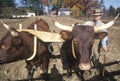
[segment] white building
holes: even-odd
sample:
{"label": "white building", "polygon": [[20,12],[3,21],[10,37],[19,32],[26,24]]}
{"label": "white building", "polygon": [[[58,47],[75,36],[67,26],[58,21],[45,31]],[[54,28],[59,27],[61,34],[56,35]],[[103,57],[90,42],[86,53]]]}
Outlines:
{"label": "white building", "polygon": [[36,16],[35,13],[27,12],[27,14],[21,15],[12,15],[12,18],[18,18],[31,17],[35,17]]}
{"label": "white building", "polygon": [[70,8],[60,8],[58,12],[58,15],[60,16],[67,15],[65,16],[70,16],[71,15],[71,11]]}

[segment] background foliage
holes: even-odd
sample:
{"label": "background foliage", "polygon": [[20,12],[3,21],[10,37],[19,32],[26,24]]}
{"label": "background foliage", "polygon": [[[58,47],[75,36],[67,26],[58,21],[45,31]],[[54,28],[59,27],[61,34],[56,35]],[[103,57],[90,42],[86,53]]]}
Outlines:
{"label": "background foliage", "polygon": [[0,0],[0,17],[9,18],[12,16],[10,15],[16,14],[20,15],[28,11],[29,9],[29,12],[35,12],[37,16],[38,15],[44,14],[43,13],[43,6],[46,6],[53,5],[52,11],[53,10],[57,11],[56,12],[57,15],[59,9],[64,7],[65,8],[69,8],[67,7],[71,8],[72,14],[73,17],[84,16],[88,17],[88,18],[93,14],[93,10],[96,8],[98,8],[102,9],[106,16],[115,16],[116,14],[116,13],[120,12],[120,8],[115,9],[113,6],[111,6],[107,9],[104,4],[104,0],[101,0],[99,3],[98,0],[21,0],[21,2],[22,6],[16,7],[18,6],[15,2],[15,0]]}

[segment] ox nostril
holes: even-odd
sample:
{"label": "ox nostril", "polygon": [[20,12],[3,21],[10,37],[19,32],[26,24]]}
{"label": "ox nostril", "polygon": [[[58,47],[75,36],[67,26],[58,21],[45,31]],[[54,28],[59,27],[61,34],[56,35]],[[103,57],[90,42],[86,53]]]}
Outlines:
{"label": "ox nostril", "polygon": [[79,68],[82,70],[90,70],[91,66],[91,64],[89,63],[81,63],[80,65],[79,63]]}

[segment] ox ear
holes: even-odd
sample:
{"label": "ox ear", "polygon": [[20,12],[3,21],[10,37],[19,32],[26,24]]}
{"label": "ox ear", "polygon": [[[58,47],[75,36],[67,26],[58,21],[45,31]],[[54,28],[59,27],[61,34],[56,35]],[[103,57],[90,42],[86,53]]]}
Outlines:
{"label": "ox ear", "polygon": [[98,39],[102,39],[109,34],[106,32],[97,32],[99,33],[95,33],[95,38]]}
{"label": "ox ear", "polygon": [[60,32],[61,37],[65,40],[68,40],[72,38],[72,33],[68,31],[64,30]]}

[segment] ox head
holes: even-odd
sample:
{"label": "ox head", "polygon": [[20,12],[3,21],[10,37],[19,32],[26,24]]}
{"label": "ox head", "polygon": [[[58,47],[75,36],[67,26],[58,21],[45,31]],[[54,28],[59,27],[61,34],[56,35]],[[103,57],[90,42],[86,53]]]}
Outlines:
{"label": "ox head", "polygon": [[9,31],[2,39],[0,42],[0,64],[11,62],[15,61],[22,58],[20,56],[20,51],[23,50],[24,46],[23,48],[23,43],[22,39],[18,36],[19,37],[13,37],[10,33]]}
{"label": "ox head", "polygon": [[95,38],[99,38],[100,39],[104,38],[107,34],[106,32],[94,33],[100,30],[102,30],[108,28],[112,25],[113,25],[114,22],[113,21],[108,24],[110,24],[112,24],[108,26],[108,25],[106,27],[106,23],[104,26],[98,27],[98,30],[97,27],[95,28],[92,26],[93,24],[89,22],[89,24],[81,25],[75,25],[72,27],[66,26],[61,24],[57,22],[55,22],[55,25],[59,28],[63,29],[64,30],[60,32],[62,33],[60,33],[62,38],[67,41],[67,40],[71,40],[74,47],[75,48],[71,50],[75,52],[72,53],[75,53],[76,57],[78,63],[77,63],[80,69],[83,70],[88,70],[91,68],[90,57],[91,53],[92,55],[92,48]]}
{"label": "ox head", "polygon": [[5,36],[0,40],[0,64],[7,63],[22,59],[20,52],[24,50],[23,40],[22,39],[19,35],[20,35],[19,32],[15,31],[17,30],[13,28],[10,28],[8,25],[4,27],[8,27],[7,28],[9,32],[7,32]]}

